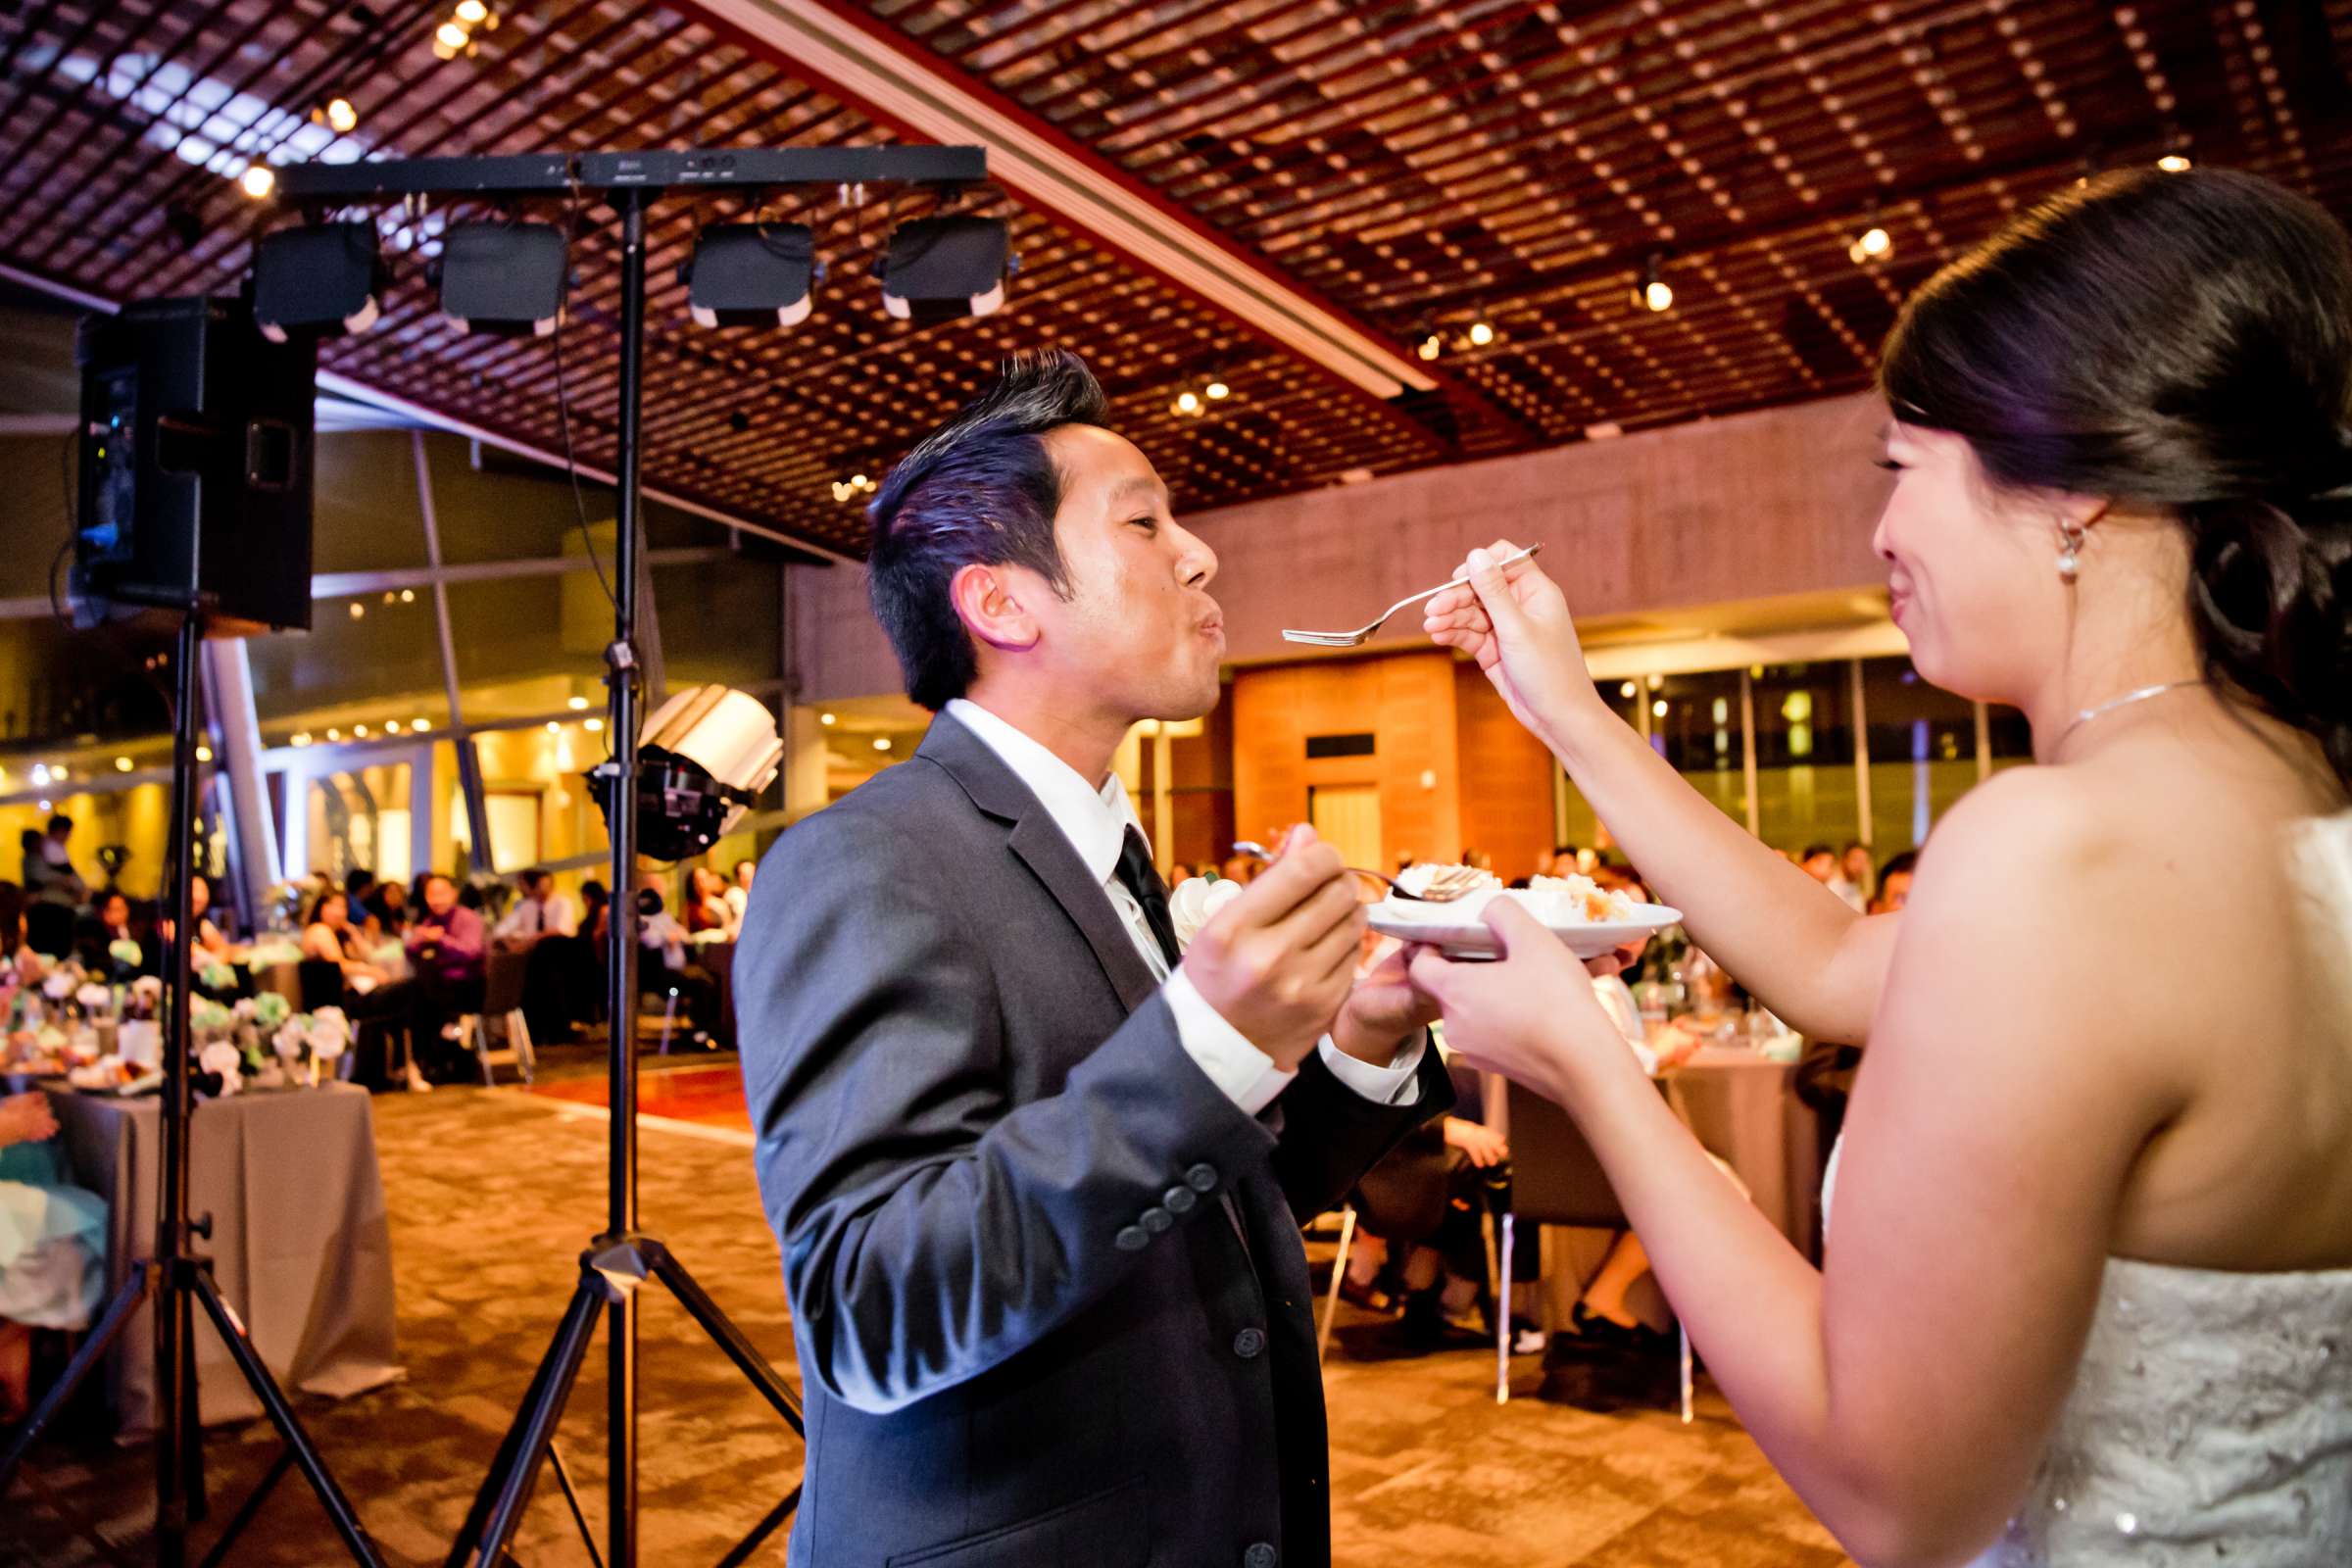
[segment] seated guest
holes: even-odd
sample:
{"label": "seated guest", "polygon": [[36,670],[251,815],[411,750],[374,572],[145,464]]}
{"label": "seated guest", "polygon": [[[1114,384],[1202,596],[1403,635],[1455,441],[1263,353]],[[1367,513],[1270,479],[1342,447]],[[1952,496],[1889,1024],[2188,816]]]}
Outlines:
{"label": "seated guest", "polygon": [[34,1091],[0,1100],[0,1426],[22,1420],[29,1403],[31,1338],[35,1330],[78,1331],[86,1327],[105,1291],[106,1203],[92,1194],[65,1184],[55,1143],[58,1127],[43,1092]]}
{"label": "seated guest", "polygon": [[350,895],[356,903],[364,900],[365,918],[368,919],[381,935],[402,938],[412,921],[414,906],[409,887],[401,882],[376,879],[367,873],[354,873],[368,876],[367,892]]}
{"label": "seated guest", "polygon": [[1879,871],[1878,892],[1871,905],[1870,913],[1900,912],[1905,906],[1919,857],[1916,851],[1906,851],[1890,858]]}
{"label": "seated guest", "polygon": [[715,978],[690,960],[686,929],[666,911],[660,890],[648,886],[638,892],[640,945],[651,955],[659,955],[660,968],[641,957],[640,991],[674,993],[684,1004],[692,1026],[691,1039],[697,1046],[708,1046],[719,1022],[718,993]]}
{"label": "seated guest", "polygon": [[570,899],[556,890],[553,873],[537,867],[523,871],[518,878],[519,899],[494,928],[493,937],[502,948],[517,950],[529,948],[542,937],[577,935],[577,915]]}
{"label": "seated guest", "polygon": [[1170,866],[1166,879],[1168,887],[1172,889],[1187,880],[1195,878],[1198,874],[1188,862],[1177,861]]}
{"label": "seated guest", "polygon": [[[192,961],[200,967],[208,963],[234,963],[238,958],[237,949],[208,916],[212,906],[212,886],[209,877],[198,874],[192,877],[189,890],[191,908],[197,927],[196,951]],[[163,952],[173,939],[174,925],[170,916],[159,911],[155,932],[156,939],[150,946],[158,957],[150,972],[161,972]]]}
{"label": "seated guest", "polygon": [[1828,844],[1815,844],[1805,847],[1799,858],[1800,866],[1818,882],[1827,887],[1858,913],[1865,910],[1865,903],[1860,889],[1844,877],[1839,854]]}
{"label": "seated guest", "polygon": [[611,900],[609,891],[600,880],[591,878],[581,884],[582,915],[579,930],[601,951],[608,936],[608,913]]}
{"label": "seated guest", "polygon": [[724,898],[730,912],[730,931],[740,932],[758,863],[752,858],[738,859],[732,870],[731,879],[725,889]]}
{"label": "seated guest", "polygon": [[[1352,1251],[1342,1295],[1377,1311],[1392,1305],[1380,1282],[1387,1271],[1403,1290],[1398,1340],[1409,1349],[1434,1349],[1453,1333],[1472,1332],[1460,1319],[1487,1298],[1484,1216],[1489,1180],[1507,1180],[1509,1150],[1503,1138],[1480,1122],[1448,1115],[1416,1131],[1361,1178],[1353,1198],[1364,1242]],[[1531,1326],[1524,1352],[1544,1348],[1542,1338]],[[1384,1271],[1384,1258],[1400,1260]]]}
{"label": "seated guest", "polygon": [[730,913],[724,899],[724,882],[715,872],[706,867],[689,867],[686,874],[684,930],[689,936],[709,932],[728,933],[731,929]]}
{"label": "seated guest", "polygon": [[346,876],[343,889],[347,896],[351,919],[368,938],[373,939],[382,936],[385,929],[372,908],[371,896],[377,887],[377,880],[372,872],[365,868],[355,868]]}
{"label": "seated guest", "polygon": [[1875,896],[1877,886],[1870,848],[1859,841],[1848,841],[1841,852],[1840,872],[1842,879],[1856,890],[1866,903]]}
{"label": "seated guest", "polygon": [[422,908],[403,942],[416,979],[411,1026],[412,1040],[426,1077],[452,1076],[463,1070],[464,1048],[456,1042],[456,1021],[462,1014],[478,1013],[483,1002],[485,932],[480,914],[461,904],[458,884],[448,875],[432,872],[419,878]]}
{"label": "seated guest", "polygon": [[416,1063],[413,1040],[406,1051],[395,1051],[394,1047],[408,1030],[415,1004],[412,985],[372,959],[370,937],[352,916],[352,902],[347,893],[330,886],[316,899],[300,943],[305,958],[335,964],[343,978],[343,989],[339,1004],[355,1027],[355,1046],[363,1047],[363,1059],[355,1065],[354,1078],[373,1086],[385,1082],[396,1054],[402,1062],[409,1089],[430,1089]]}
{"label": "seated guest", "polygon": [[1259,862],[1250,857],[1236,854],[1224,861],[1219,870],[1220,878],[1248,885],[1256,872]]}
{"label": "seated guest", "polygon": [[119,890],[110,890],[100,895],[94,903],[90,913],[77,923],[74,941],[74,955],[85,968],[103,974],[117,966],[117,960],[109,951],[116,942],[136,941],[130,927],[130,907],[128,898]]}

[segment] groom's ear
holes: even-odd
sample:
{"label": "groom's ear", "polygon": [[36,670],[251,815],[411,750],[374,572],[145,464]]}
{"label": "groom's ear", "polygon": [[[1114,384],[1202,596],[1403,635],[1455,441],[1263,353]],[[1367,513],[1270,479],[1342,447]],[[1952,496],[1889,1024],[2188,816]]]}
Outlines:
{"label": "groom's ear", "polygon": [[951,601],[960,620],[975,640],[1006,652],[1024,652],[1036,646],[1041,632],[1038,621],[1023,605],[1023,585],[1014,571],[999,565],[972,564],[959,568],[950,582]]}

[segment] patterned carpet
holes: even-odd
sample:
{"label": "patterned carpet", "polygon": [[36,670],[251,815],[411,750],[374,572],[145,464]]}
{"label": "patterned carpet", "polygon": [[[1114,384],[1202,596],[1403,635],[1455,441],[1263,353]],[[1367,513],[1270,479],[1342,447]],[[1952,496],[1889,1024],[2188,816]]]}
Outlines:
{"label": "patterned carpet", "polygon": [[[574,1285],[577,1251],[603,1221],[605,1152],[601,1086],[582,1063],[542,1073],[542,1094],[467,1089],[379,1097],[373,1107],[392,1220],[405,1382],[339,1404],[305,1400],[303,1417],[390,1563],[439,1563]],[[1710,1568],[1834,1568],[1846,1560],[1781,1483],[1706,1384],[1691,1428],[1663,1411],[1600,1416],[1519,1398],[1502,1410],[1493,1404],[1491,1360],[1470,1349],[1406,1360],[1350,1363],[1337,1349],[1328,1368],[1338,1568],[1706,1565]],[[643,1561],[662,1565],[715,1562],[799,1475],[799,1444],[661,1291],[649,1291],[641,1319]],[[718,1092],[732,1061],[692,1058],[648,1068],[641,1207],[646,1230],[663,1239],[739,1327],[796,1382],[774,1245],[761,1220],[738,1101]],[[22,1482],[0,1506],[0,1564],[70,1568],[108,1561],[66,1517],[81,1515],[125,1562],[146,1560],[148,1451],[49,1445],[35,1455],[37,1490]],[[312,1566],[344,1560],[321,1512],[297,1474],[281,1484],[230,1558],[236,1564]],[[601,1333],[571,1397],[559,1441],[593,1522],[603,1518],[605,1357]],[[195,1530],[197,1556],[276,1452],[273,1433],[258,1424],[213,1434],[207,1449],[215,1517]],[[533,1568],[590,1562],[551,1478],[533,1498],[515,1555]],[[752,1561],[782,1563],[781,1536]],[[1536,1380],[1531,1360],[1516,1379],[1522,1393]]]}

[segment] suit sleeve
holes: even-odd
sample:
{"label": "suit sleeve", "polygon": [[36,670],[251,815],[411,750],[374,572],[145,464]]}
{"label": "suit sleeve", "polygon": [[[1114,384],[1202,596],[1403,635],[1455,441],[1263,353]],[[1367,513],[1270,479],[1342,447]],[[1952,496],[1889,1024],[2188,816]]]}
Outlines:
{"label": "suit sleeve", "polygon": [[1456,1095],[1439,1052],[1425,1043],[1416,1074],[1418,1095],[1395,1106],[1370,1101],[1338,1079],[1318,1052],[1303,1060],[1295,1080],[1275,1103],[1280,1113],[1280,1135],[1271,1164],[1296,1218],[1302,1224],[1339,1204],[1360,1177],[1416,1128],[1452,1107]]}
{"label": "suit sleeve", "polygon": [[[1268,1156],[1273,1135],[1232,1103],[1185,1054],[1165,1002],[1155,998],[1093,1047],[1056,1095],[1013,1105],[1004,1091],[1004,1035],[994,974],[933,864],[882,823],[834,809],[787,832],[756,882],[737,966],[743,1057],[763,1201],[779,1241],[806,1373],[854,1408],[885,1413],[974,1377],[1026,1348],[1115,1285],[1143,1252],[1214,1208],[1213,1191]],[[1162,1200],[1176,1187],[1199,1193],[1178,1220]]]}

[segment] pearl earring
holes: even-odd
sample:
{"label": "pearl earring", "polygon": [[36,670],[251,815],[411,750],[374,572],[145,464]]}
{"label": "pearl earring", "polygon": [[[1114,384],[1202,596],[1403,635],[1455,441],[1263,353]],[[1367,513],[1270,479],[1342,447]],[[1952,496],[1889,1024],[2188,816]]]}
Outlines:
{"label": "pearl earring", "polygon": [[2085,535],[2080,526],[2061,524],[2062,548],[2055,563],[2061,579],[2071,586],[2078,580],[2080,568],[2079,551]]}

